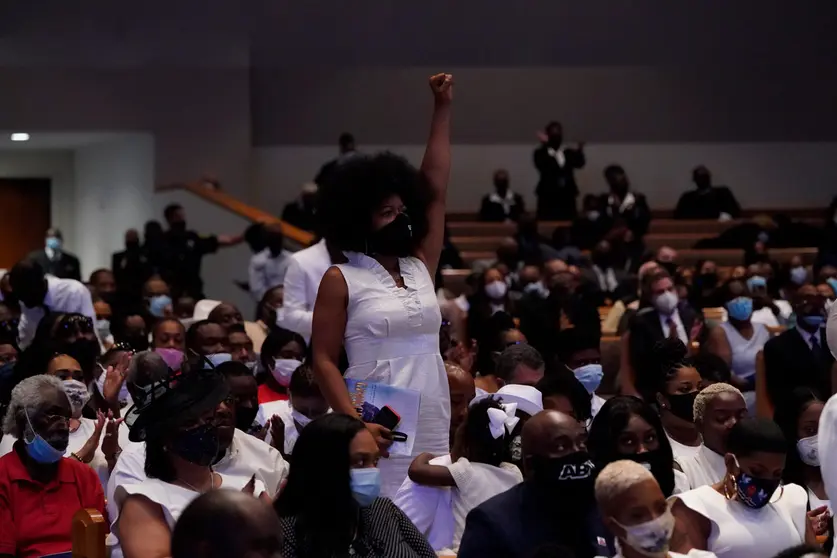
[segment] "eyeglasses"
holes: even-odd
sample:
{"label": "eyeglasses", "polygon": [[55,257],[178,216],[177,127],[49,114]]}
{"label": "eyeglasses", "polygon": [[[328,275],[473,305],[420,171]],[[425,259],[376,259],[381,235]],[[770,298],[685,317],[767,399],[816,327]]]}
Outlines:
{"label": "eyeglasses", "polygon": [[55,423],[62,424],[68,427],[69,423],[70,417],[64,416],[62,415],[46,414],[42,415],[43,421],[50,423]]}

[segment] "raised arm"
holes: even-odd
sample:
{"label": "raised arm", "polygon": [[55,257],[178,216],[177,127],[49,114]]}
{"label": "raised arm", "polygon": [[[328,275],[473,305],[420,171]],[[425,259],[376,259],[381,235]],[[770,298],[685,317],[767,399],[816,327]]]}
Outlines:
{"label": "raised arm", "polygon": [[435,277],[443,244],[446,206],[446,195],[450,172],[450,109],[452,97],[453,76],[449,74],[438,74],[430,77],[430,84],[434,97],[434,108],[429,137],[421,167],[421,171],[426,178],[429,190],[430,201],[427,209],[428,233],[419,247],[419,257],[424,261],[431,277]]}

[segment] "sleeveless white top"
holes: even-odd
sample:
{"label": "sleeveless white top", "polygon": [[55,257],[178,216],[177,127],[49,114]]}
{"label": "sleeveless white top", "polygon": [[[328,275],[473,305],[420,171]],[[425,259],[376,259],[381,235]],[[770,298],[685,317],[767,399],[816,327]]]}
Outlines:
{"label": "sleeveless white top", "polygon": [[770,339],[770,335],[765,325],[760,323],[752,323],[753,334],[750,339],[744,338],[729,322],[723,322],[719,325],[724,330],[731,349],[731,371],[740,378],[744,379],[752,377],[756,371],[756,354],[762,350],[766,342]]}
{"label": "sleeveless white top", "polygon": [[716,554],[718,558],[764,558],[773,556],[783,550],[803,543],[805,539],[807,503],[808,495],[803,488],[794,483],[777,489],[768,505],[760,509],[752,509],[737,501],[730,501],[710,486],[704,486],[676,496],[687,506],[707,518],[712,525],[708,543],[708,550]]}
{"label": "sleeveless white top", "polygon": [[679,465],[686,476],[688,480],[689,486],[693,489],[706,485],[712,485],[722,480],[726,473],[726,467],[723,456],[714,452],[702,444],[696,453],[690,457],[675,458],[675,462]]}
{"label": "sleeveless white top", "polygon": [[702,445],[694,446],[688,446],[677,441],[666,434],[672,449],[674,459],[686,459],[696,456]]}
{"label": "sleeveless white top", "polygon": [[[337,265],[346,281],[348,293],[347,321],[344,342],[350,366],[345,375],[347,379],[370,381],[420,392],[421,396],[417,433],[413,447],[413,457],[425,451],[439,455],[449,453],[450,400],[447,378],[439,347],[441,316],[431,276],[423,262],[415,257],[399,258],[399,268],[406,288],[399,288],[390,274],[374,259],[363,254],[347,252],[348,263]],[[392,499],[405,479],[412,457],[393,457],[379,461],[382,486],[381,495]]]}

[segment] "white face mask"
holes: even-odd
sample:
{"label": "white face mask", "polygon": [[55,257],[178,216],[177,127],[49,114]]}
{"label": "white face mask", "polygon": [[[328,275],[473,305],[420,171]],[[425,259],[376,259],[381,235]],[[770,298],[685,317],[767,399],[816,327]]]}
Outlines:
{"label": "white face mask", "polygon": [[666,291],[654,299],[653,304],[656,310],[662,314],[667,315],[671,315],[677,307],[679,299],[675,291]]}
{"label": "white face mask", "polygon": [[288,387],[293,372],[303,363],[295,359],[276,359],[274,365],[272,373],[277,382],[284,387]]}
{"label": "white face mask", "polygon": [[77,417],[81,416],[82,409],[86,405],[90,398],[89,390],[85,384],[77,380],[65,380],[63,383],[65,393],[68,397],[72,410],[73,417]]}
{"label": "white face mask", "polygon": [[294,409],[291,414],[293,421],[298,425],[300,429],[303,428],[313,420]]}
{"label": "white face mask", "polygon": [[818,451],[818,435],[814,435],[814,436],[803,438],[797,441],[797,448],[801,461],[807,465],[814,467],[820,467],[820,461]]}
{"label": "white face mask", "polygon": [[104,340],[110,337],[111,333],[110,329],[111,327],[109,319],[102,319],[100,320],[96,320],[95,325],[96,331],[98,335],[100,340]]}
{"label": "white face mask", "polygon": [[493,281],[484,286],[484,290],[488,297],[494,300],[499,300],[505,297],[507,290],[507,285],[502,281]]}
{"label": "white face mask", "polygon": [[675,519],[668,508],[664,514],[648,522],[631,526],[625,526],[618,523],[625,531],[625,543],[639,553],[652,558],[662,558],[668,555],[670,541],[675,527]]}

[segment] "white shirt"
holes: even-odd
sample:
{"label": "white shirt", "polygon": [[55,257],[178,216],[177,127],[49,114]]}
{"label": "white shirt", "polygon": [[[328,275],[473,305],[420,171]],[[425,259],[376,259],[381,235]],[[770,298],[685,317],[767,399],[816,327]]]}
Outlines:
{"label": "white shirt", "polygon": [[[829,500],[837,499],[837,394],[829,398],[822,412],[819,423],[818,437],[821,473]],[[831,552],[831,558],[837,558],[837,544]]]}
{"label": "white shirt", "polygon": [[283,285],[286,271],[291,259],[292,253],[283,249],[278,256],[274,256],[268,248],[252,256],[250,260],[249,269],[249,285],[251,294],[258,302],[269,289],[278,286]]}
{"label": "white shirt", "polygon": [[676,458],[675,461],[681,467],[682,471],[688,479],[689,485],[692,489],[707,485],[711,485],[716,483],[723,479],[726,473],[726,467],[723,456],[714,452],[702,444],[696,453],[693,457],[681,458]]}
{"label": "white shirt", "polygon": [[[411,481],[408,476],[404,481],[393,499],[393,503],[401,509],[427,539],[429,543],[437,552],[446,549],[451,549],[453,545],[455,522],[452,509],[452,491],[450,487],[436,487],[420,485]],[[452,463],[450,453],[430,460],[430,465],[448,466]]]}
{"label": "white shirt", "polygon": [[313,309],[321,279],[332,263],[324,240],[310,247],[293,254],[286,270],[284,281],[284,300],[283,307],[277,310],[277,325],[300,334],[307,340],[310,339],[312,326]]}
{"label": "white shirt", "polygon": [[[278,492],[279,485],[287,475],[288,466],[279,452],[262,441],[239,430],[235,430],[232,444],[225,457],[213,466],[213,470],[225,476],[240,480],[242,488],[255,473],[257,480],[263,483],[267,492],[272,496]],[[108,512],[112,522],[117,519],[119,508],[114,497],[118,487],[124,485],[139,485],[148,479],[145,473],[145,443],[132,443],[124,448],[110,476],[106,491]]]}
{"label": "white shirt", "polygon": [[[292,417],[292,409],[289,400],[279,400],[261,404],[255,420],[262,426],[275,415],[281,419],[284,425],[284,455],[292,455],[294,444],[300,435],[297,429]],[[265,443],[272,444],[272,436],[269,430],[265,438]]]}
{"label": "white shirt", "polygon": [[701,445],[695,446],[688,446],[677,441],[667,435],[669,441],[672,449],[673,455],[675,459],[687,459],[695,457],[702,446]]}
{"label": "white shirt", "polygon": [[592,417],[590,418],[595,418],[598,413],[606,401],[605,399],[599,396],[594,393],[591,398],[591,411]]}
{"label": "white shirt", "polygon": [[679,312],[676,308],[670,316],[667,316],[659,312],[657,312],[661,325],[664,337],[668,337],[670,333],[670,329],[668,323],[669,319],[673,321],[677,328],[678,337],[687,347],[689,343],[689,338],[688,336],[690,332],[687,332],[679,315]]}
{"label": "white shirt", "polygon": [[[84,284],[72,279],[62,279],[46,274],[47,288],[47,293],[42,304],[52,312],[73,313],[79,313],[89,317],[95,321],[95,313],[90,292]],[[44,308],[40,307],[28,308],[21,302],[21,315],[19,326],[20,348],[26,348],[34,338],[38,324],[45,314]]]}
{"label": "white shirt", "polygon": [[615,291],[618,285],[613,268],[609,267],[603,270],[597,265],[593,265],[592,270],[596,275],[600,289],[605,292],[611,292]]}
{"label": "white shirt", "polygon": [[[666,558],[717,558],[716,553],[695,549],[691,549],[687,554],[683,554],[674,552],[669,552]],[[624,556],[621,552],[620,541],[616,540],[615,543],[617,550],[617,554],[612,558],[624,558]],[[604,557],[595,557],[598,558],[606,558]]]}

